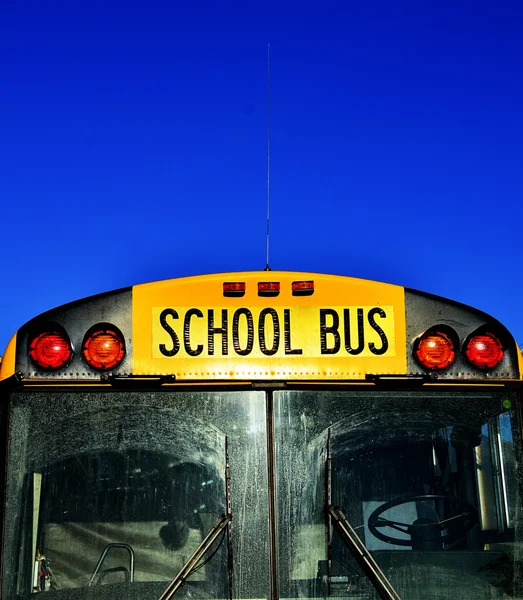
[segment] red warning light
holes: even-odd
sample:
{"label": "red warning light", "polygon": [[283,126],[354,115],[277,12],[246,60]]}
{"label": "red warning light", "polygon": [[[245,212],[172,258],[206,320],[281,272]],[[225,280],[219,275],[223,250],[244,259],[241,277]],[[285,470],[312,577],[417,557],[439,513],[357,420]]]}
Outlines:
{"label": "red warning light", "polygon": [[470,336],[465,345],[465,355],[470,364],[480,369],[491,369],[499,365],[504,356],[504,348],[497,336],[490,332],[477,333]]}
{"label": "red warning light", "polygon": [[54,330],[40,333],[32,339],[29,345],[29,354],[34,363],[41,368],[49,371],[56,370],[66,365],[70,360],[73,354],[71,343],[65,331]]}
{"label": "red warning light", "polygon": [[455,358],[455,345],[450,335],[442,331],[433,329],[426,332],[417,340],[414,351],[414,355],[420,365],[431,370],[441,370],[446,368],[451,365]]}

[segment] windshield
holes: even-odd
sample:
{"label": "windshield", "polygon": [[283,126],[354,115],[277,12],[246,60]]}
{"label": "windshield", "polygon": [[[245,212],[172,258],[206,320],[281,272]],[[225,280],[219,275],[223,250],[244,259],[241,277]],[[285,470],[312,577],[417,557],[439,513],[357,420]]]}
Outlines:
{"label": "windshield", "polygon": [[[43,593],[57,599],[147,600],[160,598],[231,505],[232,523],[220,529],[208,551],[191,566],[175,597],[259,599],[344,597],[350,600],[377,600],[384,587],[354,555],[354,548],[367,552],[402,600],[485,600],[495,598],[523,599],[522,571],[523,555],[519,486],[520,439],[515,410],[517,394],[502,392],[441,392],[432,390],[415,392],[293,390],[287,391],[17,392],[10,395],[6,512],[3,545],[2,600],[25,600]],[[348,543],[336,519],[361,539],[361,545]]]}
{"label": "windshield", "polygon": [[247,540],[267,538],[267,476],[264,393],[222,393],[194,393],[14,394],[11,412],[4,573],[2,598],[28,598],[41,592],[60,598],[117,597],[159,598],[227,509],[227,458],[235,467],[230,493],[235,521],[235,536],[229,540],[225,529],[203,558],[193,568],[186,586],[177,593],[206,598],[229,596],[228,556],[235,553],[244,557],[243,567],[235,569],[235,589],[242,597],[266,595],[269,562],[266,547],[254,547]]}
{"label": "windshield", "polygon": [[472,600],[522,597],[521,581],[522,537],[514,439],[518,439],[512,407],[516,400],[511,394],[469,394],[402,392],[363,393],[290,391],[275,393],[277,474],[280,562],[280,591],[283,596],[335,597],[378,599],[377,583],[364,573],[330,515],[326,517],[324,506],[338,506],[402,600],[411,599],[438,600]]}

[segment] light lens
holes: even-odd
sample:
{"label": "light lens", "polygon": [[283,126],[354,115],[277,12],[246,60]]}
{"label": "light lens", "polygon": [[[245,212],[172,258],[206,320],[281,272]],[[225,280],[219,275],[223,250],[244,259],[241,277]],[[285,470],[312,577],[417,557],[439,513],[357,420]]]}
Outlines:
{"label": "light lens", "polygon": [[504,354],[503,346],[499,339],[493,334],[489,332],[472,335],[467,342],[465,348],[465,354],[468,361],[474,366],[480,369],[490,369],[496,367],[502,361]]}
{"label": "light lens", "polygon": [[271,295],[277,295],[280,290],[280,282],[258,282],[258,291],[260,295],[264,294]]}
{"label": "light lens", "polygon": [[245,292],[246,286],[245,282],[224,282],[223,285],[223,291],[226,292]]}
{"label": "light lens", "polygon": [[99,326],[90,330],[84,340],[82,348],[82,353],[85,360],[92,368],[99,370],[105,370],[113,368],[119,364],[123,359],[125,354],[125,343],[121,334],[115,327]]}
{"label": "light lens", "polygon": [[441,370],[446,368],[451,365],[455,358],[455,345],[451,338],[447,333],[437,330],[433,330],[425,333],[418,341],[414,353],[416,359],[423,367],[433,370]]}
{"label": "light lens", "polygon": [[292,291],[294,295],[311,295],[314,291],[314,281],[310,280],[304,281],[298,281],[292,282]]}
{"label": "light lens", "polygon": [[246,287],[246,282],[223,282],[223,295],[227,297],[241,297],[245,295]]}
{"label": "light lens", "polygon": [[70,341],[66,333],[59,331],[48,331],[41,333],[33,338],[29,346],[29,354],[34,363],[43,369],[51,371],[59,369],[69,362],[73,353]]}

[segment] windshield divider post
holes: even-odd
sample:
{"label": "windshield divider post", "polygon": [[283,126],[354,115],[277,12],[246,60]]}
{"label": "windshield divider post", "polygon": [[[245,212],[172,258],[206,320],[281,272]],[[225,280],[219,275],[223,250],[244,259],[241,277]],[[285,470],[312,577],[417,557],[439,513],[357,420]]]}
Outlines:
{"label": "windshield divider post", "polygon": [[277,513],[276,502],[276,476],[275,453],[274,399],[272,390],[267,390],[266,395],[267,406],[266,411],[267,449],[268,489],[268,510],[269,532],[270,581],[271,600],[279,600],[278,562],[277,527],[276,517]]}
{"label": "windshield divider post", "polygon": [[329,506],[328,511],[333,519],[334,524],[351,553],[358,564],[373,584],[380,597],[384,600],[402,600],[362,541],[354,529],[353,529],[343,511],[338,507]]}
{"label": "windshield divider post", "polygon": [[227,543],[228,593],[229,600],[232,600],[233,596],[233,558],[232,535],[232,514],[231,491],[231,481],[228,446],[228,438],[226,435],[225,440],[225,477],[226,499],[226,508],[227,514],[230,518],[227,524]]}
{"label": "windshield divider post", "polygon": [[326,523],[327,529],[326,533],[327,537],[327,591],[329,597],[331,595],[332,573],[332,544],[333,532],[332,517],[328,508],[328,507],[332,506],[332,458],[331,435],[331,428],[329,425],[328,432],[326,452],[325,479],[326,508],[327,507],[326,513],[327,519]]}

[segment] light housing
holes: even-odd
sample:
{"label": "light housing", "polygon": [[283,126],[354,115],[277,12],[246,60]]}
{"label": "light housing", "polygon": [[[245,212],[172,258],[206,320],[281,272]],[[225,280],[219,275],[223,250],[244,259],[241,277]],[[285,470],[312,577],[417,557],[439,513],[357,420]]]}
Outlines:
{"label": "light housing", "polygon": [[82,355],[86,363],[95,370],[106,370],[111,369],[120,364],[124,357],[126,352],[125,343],[123,336],[119,329],[113,325],[106,323],[100,323],[91,328],[85,335],[82,345]]}
{"label": "light housing", "polygon": [[296,281],[292,282],[292,295],[297,296],[306,296],[314,294],[314,280],[306,280],[304,281]]}
{"label": "light housing", "polygon": [[475,332],[468,337],[464,345],[463,349],[466,360],[473,366],[479,369],[492,369],[498,366],[503,359],[505,350],[504,345],[497,335],[491,331],[483,329]]}
{"label": "light housing", "polygon": [[41,329],[36,333],[29,337],[29,346],[28,350],[30,358],[39,367],[47,371],[52,371],[60,369],[69,363],[73,355],[73,349],[69,337],[63,328],[54,324],[48,324],[45,329]]}
{"label": "light housing", "polygon": [[226,297],[242,297],[245,295],[246,287],[246,282],[223,282],[223,295]]}
{"label": "light housing", "polygon": [[447,368],[454,362],[456,355],[457,341],[457,337],[454,331],[446,327],[433,327],[421,335],[416,341],[414,347],[414,357],[421,366],[432,371],[439,371]]}
{"label": "light housing", "polygon": [[279,295],[280,291],[280,282],[258,282],[258,295],[266,297],[274,297]]}

